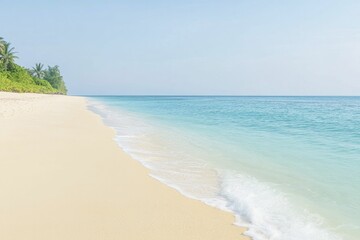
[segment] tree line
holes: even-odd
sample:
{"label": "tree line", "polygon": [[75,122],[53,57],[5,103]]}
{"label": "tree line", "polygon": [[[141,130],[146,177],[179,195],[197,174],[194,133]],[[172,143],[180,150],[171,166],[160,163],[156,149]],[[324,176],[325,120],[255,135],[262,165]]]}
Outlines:
{"label": "tree line", "polygon": [[48,66],[46,69],[42,63],[36,63],[35,66],[30,69],[25,68],[20,66],[15,63],[15,59],[17,59],[17,53],[10,43],[6,41],[0,36],[0,91],[28,92],[47,93],[51,93],[66,94],[67,90],[66,86],[64,82],[58,66]]}

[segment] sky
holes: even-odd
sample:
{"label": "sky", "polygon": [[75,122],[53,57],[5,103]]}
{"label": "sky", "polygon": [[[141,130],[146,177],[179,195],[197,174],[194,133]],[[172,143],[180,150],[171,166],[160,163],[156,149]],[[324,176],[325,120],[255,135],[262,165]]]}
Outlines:
{"label": "sky", "polygon": [[354,0],[221,0],[193,0],[101,1],[38,1],[0,0],[1,8],[0,34],[15,47],[19,57],[17,64],[30,67],[39,62],[49,65],[59,65],[70,94],[75,95],[241,95],[360,95],[360,0]]}

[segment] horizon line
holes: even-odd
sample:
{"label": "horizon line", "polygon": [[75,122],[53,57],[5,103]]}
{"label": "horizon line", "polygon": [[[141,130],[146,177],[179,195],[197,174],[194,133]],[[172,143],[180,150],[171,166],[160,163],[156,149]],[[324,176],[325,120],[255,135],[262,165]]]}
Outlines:
{"label": "horizon line", "polygon": [[69,96],[77,96],[88,97],[92,96],[101,97],[360,97],[360,95],[220,95],[212,94],[214,95],[208,94],[190,95],[186,94],[182,95],[174,94],[175,95],[157,94],[106,94],[69,94]]}

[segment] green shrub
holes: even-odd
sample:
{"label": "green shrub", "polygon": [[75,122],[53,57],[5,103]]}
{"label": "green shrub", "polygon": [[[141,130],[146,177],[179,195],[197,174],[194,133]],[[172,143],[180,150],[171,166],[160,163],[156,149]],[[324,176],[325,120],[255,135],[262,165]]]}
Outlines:
{"label": "green shrub", "polygon": [[[22,92],[39,93],[59,93],[58,91],[51,87],[51,86],[47,81],[39,79],[32,79],[32,81],[28,81],[30,80],[22,73],[17,72],[13,75],[12,73],[6,72],[0,72],[0,91],[15,92],[24,93]],[[21,76],[20,77],[25,77],[25,82],[24,80],[23,82],[21,78],[20,79],[17,77]]]}
{"label": "green shrub", "polygon": [[50,83],[53,88],[58,90],[58,92],[62,94],[66,94],[67,92],[67,91],[63,78],[60,73],[60,71],[58,66],[53,66],[55,67],[48,66],[48,67],[44,72],[44,79]]}
{"label": "green shrub", "polygon": [[33,78],[29,74],[27,70],[20,66],[15,64],[13,64],[10,71],[8,71],[8,78],[13,81],[22,83],[31,84],[35,84],[35,82]]}

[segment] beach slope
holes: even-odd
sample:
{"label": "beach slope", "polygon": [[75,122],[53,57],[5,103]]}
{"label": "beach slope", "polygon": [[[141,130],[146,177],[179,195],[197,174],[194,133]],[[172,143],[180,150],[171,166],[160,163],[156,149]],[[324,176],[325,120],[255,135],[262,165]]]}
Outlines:
{"label": "beach slope", "polygon": [[248,239],[241,235],[243,229],[233,225],[234,217],[230,214],[205,205],[199,201],[188,199],[176,191],[151,178],[145,168],[122,151],[113,140],[115,134],[113,130],[105,126],[97,115],[87,110],[85,98],[64,96],[6,93],[0,93],[0,239],[13,240],[91,240],[95,239],[118,240],[143,240],[175,240]]}

